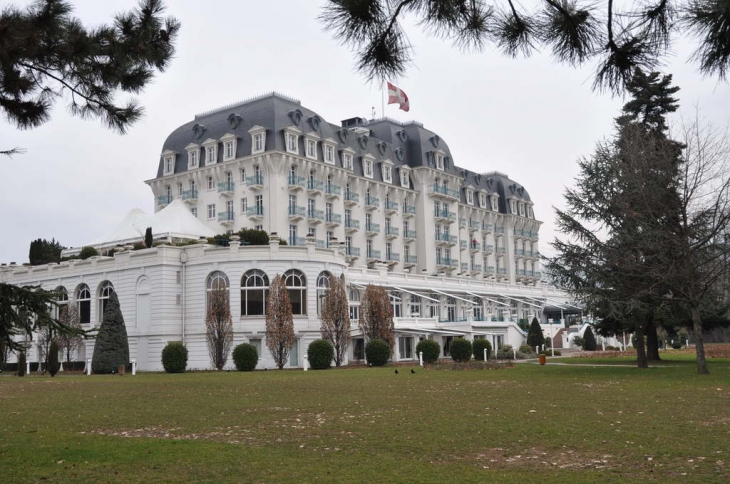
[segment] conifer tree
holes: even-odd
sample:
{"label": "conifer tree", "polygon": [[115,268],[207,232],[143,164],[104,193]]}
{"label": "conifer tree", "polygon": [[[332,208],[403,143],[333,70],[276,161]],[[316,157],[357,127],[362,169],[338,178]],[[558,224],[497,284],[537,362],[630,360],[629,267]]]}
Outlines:
{"label": "conifer tree", "polygon": [[350,341],[350,326],[349,307],[346,292],[343,285],[337,277],[329,275],[329,288],[325,293],[321,317],[322,321],[321,328],[322,338],[331,343],[334,348],[334,358],[336,366],[339,367],[345,360]]}
{"label": "conifer tree", "polygon": [[102,374],[109,374],[117,371],[118,366],[127,366],[129,362],[129,347],[126,327],[116,292],[111,292],[95,342],[92,363],[92,372]]}
{"label": "conifer tree", "polygon": [[144,243],[146,248],[151,248],[153,245],[153,240],[152,227],[147,227],[145,233],[144,239]]}
{"label": "conifer tree", "polygon": [[597,345],[596,339],[591,327],[589,325],[584,332],[583,338],[584,342],[583,345],[583,350],[588,351],[596,351]]}
{"label": "conifer tree", "polygon": [[535,316],[532,321],[528,332],[527,339],[527,344],[532,350],[536,347],[542,348],[545,341],[545,339],[541,328],[539,322]]}
{"label": "conifer tree", "polygon": [[395,338],[393,316],[393,310],[387,291],[382,287],[369,284],[366,288],[361,303],[359,324],[364,336],[367,340],[380,339],[388,343],[392,354],[395,344]]}
{"label": "conifer tree", "polygon": [[50,345],[48,354],[47,359],[47,369],[51,377],[54,377],[58,372],[60,368],[59,355],[59,347],[58,343],[56,339],[53,339]]}
{"label": "conifer tree", "polygon": [[292,310],[289,294],[284,281],[284,280],[278,273],[270,285],[267,301],[266,328],[266,344],[278,368],[282,370],[287,361],[290,349],[296,340],[294,330]]}

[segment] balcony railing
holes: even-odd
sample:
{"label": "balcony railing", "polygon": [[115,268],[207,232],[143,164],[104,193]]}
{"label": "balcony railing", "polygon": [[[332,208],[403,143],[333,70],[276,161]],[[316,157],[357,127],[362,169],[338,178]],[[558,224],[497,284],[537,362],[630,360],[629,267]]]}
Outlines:
{"label": "balcony railing", "polygon": [[312,209],[308,209],[307,214],[307,218],[313,220],[317,220],[321,221],[324,220],[324,211],[322,210]]}
{"label": "balcony railing", "polygon": [[346,202],[359,203],[360,198],[358,193],[356,193],[349,191],[345,191],[344,199]]}
{"label": "balcony railing", "polygon": [[198,199],[198,191],[195,189],[189,189],[191,190],[187,190],[183,191],[182,195],[182,199],[186,201],[194,201]]}
{"label": "balcony railing", "polygon": [[224,211],[226,212],[221,212],[217,214],[218,221],[223,223],[227,223],[235,221],[234,220],[234,212],[230,211]]}
{"label": "balcony railing", "polygon": [[454,198],[459,198],[459,194],[458,190],[451,189],[445,186],[434,183],[431,194],[436,194],[443,195]]}
{"label": "balcony railing", "polygon": [[485,273],[492,274],[496,273],[495,272],[495,267],[493,266],[486,266],[485,269]]}
{"label": "balcony railing", "polygon": [[494,229],[495,233],[502,234],[504,234],[504,226],[495,226]]}
{"label": "balcony railing", "polygon": [[235,184],[231,181],[228,181],[224,182],[218,183],[218,192],[220,193],[233,192],[235,187]]}
{"label": "balcony railing", "polygon": [[326,248],[326,244],[324,240],[319,240],[318,238],[315,242],[315,246],[318,248]]}
{"label": "balcony railing", "polygon": [[326,222],[330,224],[336,224],[338,225],[342,223],[342,216],[341,214],[333,213],[328,213],[330,214],[326,214]]}
{"label": "balcony railing", "polygon": [[398,236],[399,234],[399,228],[390,226],[386,226],[385,235],[388,236]]}
{"label": "balcony railing", "polygon": [[486,252],[490,253],[494,251],[494,246],[491,244],[486,244],[488,245],[484,245],[484,247],[483,251]]}
{"label": "balcony railing", "polygon": [[498,268],[497,270],[497,274],[504,275],[506,275],[506,268]]}
{"label": "balcony railing", "polygon": [[341,194],[341,186],[337,185],[330,184],[326,185],[325,194],[328,196],[340,196]]}
{"label": "balcony railing", "polygon": [[481,229],[485,232],[491,232],[493,229],[493,225],[489,223],[482,223]]}
{"label": "balcony railing", "polygon": [[246,211],[246,215],[249,217],[260,217],[264,215],[264,207],[262,206],[251,206],[253,207],[248,207]]}
{"label": "balcony railing", "polygon": [[459,220],[459,226],[465,228],[467,227],[467,219],[463,217],[460,217]]}
{"label": "balcony railing", "polygon": [[360,226],[360,221],[356,219],[346,219],[345,222],[345,228],[348,229],[352,229],[359,230]]}
{"label": "balcony railing", "polygon": [[462,261],[460,268],[461,266],[461,271],[468,271],[469,267],[469,263],[463,262]]}
{"label": "balcony railing", "polygon": [[309,179],[307,183],[307,189],[311,191],[322,191],[324,187],[324,183],[322,181],[311,179]]}
{"label": "balcony railing", "polygon": [[404,262],[407,264],[417,264],[417,256],[415,255],[406,255],[404,259]]}
{"label": "balcony railing", "polygon": [[375,207],[379,207],[380,203],[379,198],[371,196],[366,196],[365,199],[365,205],[368,206]]}
{"label": "balcony railing", "polygon": [[457,268],[459,263],[457,259],[447,258],[437,258],[436,263],[439,266],[447,266]]}
{"label": "balcony railing", "polygon": [[368,223],[366,223],[366,232],[379,233],[380,233],[380,224],[372,222]]}
{"label": "balcony railing", "polygon": [[474,230],[478,230],[481,228],[482,224],[478,221],[469,220],[469,229]]}
{"label": "balcony railing", "polygon": [[481,250],[481,244],[477,242],[472,241],[470,244],[470,250],[474,251],[478,251]]}
{"label": "balcony railing", "polygon": [[467,242],[465,240],[461,240],[463,241],[460,241],[460,248],[462,249],[466,249],[467,247]]}
{"label": "balcony railing", "polygon": [[415,230],[404,230],[404,238],[413,239],[415,239],[417,235]]}
{"label": "balcony railing", "polygon": [[399,262],[400,260],[400,255],[399,253],[391,252],[390,254],[386,254],[386,260],[392,262]]}
{"label": "balcony railing", "polygon": [[370,259],[380,259],[381,255],[381,251],[380,250],[376,250],[372,249],[367,251],[367,258]]}
{"label": "balcony railing", "polygon": [[446,242],[452,244],[456,244],[457,240],[457,238],[455,235],[451,235],[442,233],[435,233],[435,240],[438,241]]}
{"label": "balcony railing", "polygon": [[294,246],[305,246],[306,244],[306,239],[303,237],[289,237],[289,245]]}
{"label": "balcony railing", "polygon": [[258,175],[254,175],[249,177],[246,177],[246,185],[250,187],[263,185],[264,178],[263,175],[259,174]]}
{"label": "balcony railing", "polygon": [[157,197],[157,202],[160,206],[169,204],[173,201],[173,196],[171,195],[162,195]]}
{"label": "balcony railing", "polygon": [[349,246],[351,247],[346,247],[346,255],[352,257],[360,257],[360,253],[361,253],[360,249],[361,248]]}
{"label": "balcony railing", "polygon": [[301,176],[297,176],[293,175],[290,174],[288,178],[288,183],[290,187],[292,187],[303,188],[305,184],[305,178]]}
{"label": "balcony railing", "polygon": [[446,219],[450,221],[455,221],[456,219],[456,215],[454,212],[450,212],[447,210],[435,210],[434,213],[435,217],[438,218],[442,219]]}
{"label": "balcony railing", "polygon": [[290,205],[288,209],[288,215],[294,217],[305,217],[306,215],[306,208],[303,206],[298,206]]}
{"label": "balcony railing", "polygon": [[474,272],[481,272],[482,270],[482,265],[480,264],[472,264],[471,270]]}
{"label": "balcony railing", "polygon": [[413,205],[409,205],[405,204],[403,207],[403,213],[406,214],[411,215],[415,215],[416,211],[416,207]]}

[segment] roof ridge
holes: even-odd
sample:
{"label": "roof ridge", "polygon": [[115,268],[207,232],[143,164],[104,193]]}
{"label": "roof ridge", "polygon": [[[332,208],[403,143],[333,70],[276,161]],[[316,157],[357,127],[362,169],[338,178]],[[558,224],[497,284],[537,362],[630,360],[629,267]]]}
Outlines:
{"label": "roof ridge", "polygon": [[277,97],[286,101],[295,103],[301,106],[301,101],[295,98],[276,91],[271,91],[236,102],[215,108],[195,115],[195,119],[213,114],[219,112],[242,106],[269,97]]}

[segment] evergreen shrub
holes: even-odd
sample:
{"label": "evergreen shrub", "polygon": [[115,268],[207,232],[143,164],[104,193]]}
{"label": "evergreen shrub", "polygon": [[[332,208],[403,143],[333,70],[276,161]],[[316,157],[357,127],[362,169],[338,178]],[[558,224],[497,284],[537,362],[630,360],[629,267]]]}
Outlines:
{"label": "evergreen shrub", "polygon": [[485,338],[477,338],[472,342],[474,359],[480,361],[484,361],[484,349],[487,348],[487,359],[492,358],[492,346],[490,342]]}
{"label": "evergreen shrub", "polygon": [[536,353],[535,352],[535,348],[525,344],[526,345],[521,345],[518,350],[519,353],[530,354]]}
{"label": "evergreen shrub", "polygon": [[585,343],[584,338],[579,336],[575,336],[573,339],[573,344],[578,347],[583,347]]}
{"label": "evergreen shrub", "polygon": [[54,377],[58,372],[60,368],[59,356],[59,347],[58,342],[54,339],[50,345],[48,357],[47,369],[51,377]]}
{"label": "evergreen shrub", "polygon": [[232,357],[237,370],[240,371],[253,371],[258,363],[258,353],[256,348],[253,344],[243,343],[238,345],[234,348]]}
{"label": "evergreen shrub", "polygon": [[188,357],[188,351],[185,345],[179,341],[171,341],[163,348],[161,357],[163,366],[166,373],[183,373],[186,369]]}
{"label": "evergreen shrub", "polygon": [[497,359],[514,359],[514,355],[513,348],[511,345],[503,345],[497,352]]}
{"label": "evergreen shrub", "polygon": [[450,343],[449,349],[452,359],[457,362],[466,362],[470,361],[472,355],[473,349],[472,343],[468,340],[463,338],[456,338]]}
{"label": "evergreen shrub", "polygon": [[588,351],[596,351],[597,347],[596,339],[594,333],[589,325],[584,332],[583,339],[584,339],[583,350]]}
{"label": "evergreen shrub", "polygon": [[17,372],[18,376],[22,377],[25,376],[26,372],[26,353],[23,351],[21,351],[18,356],[17,361]]}
{"label": "evergreen shrub", "polygon": [[441,350],[440,345],[435,341],[426,339],[419,342],[416,347],[416,355],[423,353],[423,363],[435,363],[439,358]]}
{"label": "evergreen shrub", "polygon": [[87,259],[90,257],[94,256],[98,256],[99,255],[98,251],[93,247],[87,246],[82,248],[78,255],[79,259]]}
{"label": "evergreen shrub", "polygon": [[116,292],[112,292],[108,300],[101,325],[97,335],[93,353],[92,366],[92,371],[95,373],[108,374],[116,372],[118,366],[122,365],[126,367],[129,363],[129,348],[126,328]]}
{"label": "evergreen shrub", "polygon": [[328,341],[320,339],[312,342],[307,349],[307,354],[309,363],[312,369],[317,370],[330,368],[334,355],[334,346]]}
{"label": "evergreen shrub", "polygon": [[390,347],[387,342],[379,339],[373,339],[368,342],[365,348],[366,359],[369,364],[373,366],[384,366],[390,357]]}
{"label": "evergreen shrub", "polygon": [[531,347],[533,352],[536,346],[541,348],[544,343],[544,336],[539,322],[535,316],[532,321],[530,325],[527,337],[527,345]]}

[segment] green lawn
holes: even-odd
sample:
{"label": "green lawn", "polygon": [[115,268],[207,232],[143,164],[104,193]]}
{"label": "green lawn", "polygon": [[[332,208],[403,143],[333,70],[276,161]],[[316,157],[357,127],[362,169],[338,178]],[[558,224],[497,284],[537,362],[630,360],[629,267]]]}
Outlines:
{"label": "green lawn", "polygon": [[4,482],[378,482],[515,482],[726,482],[730,473],[730,359],[710,360],[711,376],[697,376],[691,363],[641,370],[625,367],[543,366],[522,363],[513,369],[458,371],[401,370],[396,376],[392,368],[315,371],[271,371],[248,373],[139,374],[122,376],[0,377],[0,479]]}

